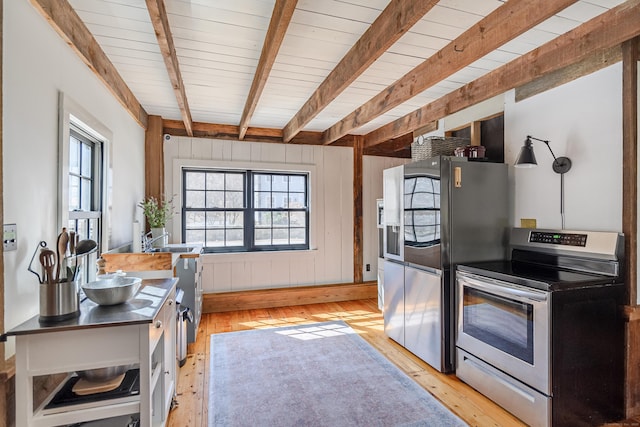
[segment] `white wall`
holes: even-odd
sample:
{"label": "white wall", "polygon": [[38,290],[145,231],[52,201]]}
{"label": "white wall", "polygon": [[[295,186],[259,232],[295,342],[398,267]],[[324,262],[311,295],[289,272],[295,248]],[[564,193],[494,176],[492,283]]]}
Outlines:
{"label": "white wall", "polygon": [[[134,205],[144,197],[144,131],[119,104],[105,87],[27,1],[4,1],[3,112],[3,145],[4,223],[17,223],[18,247],[16,251],[4,252],[5,326],[7,330],[39,313],[38,279],[26,269],[39,240],[45,240],[52,249],[59,230],[57,201],[58,191],[58,97],[61,90],[112,132],[113,194],[111,224],[112,245],[117,245],[131,241],[131,223],[134,215],[140,215]],[[7,345],[7,357],[13,353],[13,339]]]}
{"label": "white wall", "polygon": [[[291,171],[302,170],[309,171],[311,179],[311,211],[310,235],[311,250],[305,251],[254,253],[211,254],[203,257],[204,292],[223,292],[256,289],[342,283],[353,282],[353,152],[351,148],[268,143],[238,142],[196,138],[173,137],[165,143],[165,194],[180,197],[181,177],[180,166],[205,166],[250,169],[248,168]],[[371,271],[365,273],[365,280],[375,280],[377,265],[376,249],[377,237],[375,230],[375,199],[382,196],[382,169],[396,163],[397,159],[378,160],[365,156],[363,176],[365,187],[363,198],[364,208],[364,241],[365,255],[364,264],[371,263]],[[180,220],[176,216],[168,226],[172,231],[172,242],[180,240]]]}
{"label": "white wall", "polygon": [[[516,103],[513,90],[505,96],[505,162],[513,164],[527,135],[550,141],[551,147],[556,156],[568,156],[573,164],[571,170],[565,174],[565,228],[582,230],[622,231],[622,69],[619,63],[546,92]],[[510,168],[515,201],[513,223],[519,226],[521,218],[535,218],[539,228],[561,228],[560,203],[560,175],[552,170],[553,157],[544,143],[533,141],[538,167],[529,169]]]}

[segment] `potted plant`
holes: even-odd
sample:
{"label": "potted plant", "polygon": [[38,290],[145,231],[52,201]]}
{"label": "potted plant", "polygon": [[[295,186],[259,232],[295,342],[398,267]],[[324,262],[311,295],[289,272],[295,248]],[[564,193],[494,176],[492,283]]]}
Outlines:
{"label": "potted plant", "polygon": [[143,212],[151,230],[152,239],[154,240],[153,245],[155,247],[162,247],[168,245],[168,234],[166,231],[166,223],[173,215],[173,199],[164,199],[159,201],[156,197],[152,196],[142,201],[137,205],[142,208]]}

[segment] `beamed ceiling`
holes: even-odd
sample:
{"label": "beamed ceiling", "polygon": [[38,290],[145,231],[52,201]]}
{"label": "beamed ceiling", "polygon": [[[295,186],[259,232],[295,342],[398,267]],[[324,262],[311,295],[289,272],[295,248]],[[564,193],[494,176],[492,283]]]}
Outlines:
{"label": "beamed ceiling", "polygon": [[405,156],[415,130],[431,127],[440,118],[515,88],[519,97],[548,88],[621,60],[620,44],[640,34],[640,0],[391,0],[68,0],[30,0],[143,127],[151,114],[163,118],[164,133],[239,140],[351,146],[357,137],[366,153]]}

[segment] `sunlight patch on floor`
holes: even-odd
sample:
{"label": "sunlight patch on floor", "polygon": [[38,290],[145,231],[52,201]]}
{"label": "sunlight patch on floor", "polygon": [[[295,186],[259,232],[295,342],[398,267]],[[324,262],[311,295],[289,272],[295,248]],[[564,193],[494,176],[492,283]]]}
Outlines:
{"label": "sunlight patch on floor", "polygon": [[338,324],[330,324],[326,325],[302,327],[293,329],[288,329],[284,331],[275,331],[279,334],[302,340],[308,340],[331,337],[342,335],[355,333],[355,331],[349,327]]}
{"label": "sunlight patch on floor", "polygon": [[317,321],[310,319],[298,317],[288,317],[290,318],[256,320],[248,322],[240,322],[239,324],[245,327],[253,329],[265,329],[277,327],[290,326],[309,324],[315,323]]}

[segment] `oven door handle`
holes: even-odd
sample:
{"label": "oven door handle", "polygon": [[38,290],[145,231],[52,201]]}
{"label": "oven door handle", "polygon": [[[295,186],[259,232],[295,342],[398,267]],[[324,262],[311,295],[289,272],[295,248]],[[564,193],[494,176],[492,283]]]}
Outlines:
{"label": "oven door handle", "polygon": [[525,289],[509,283],[490,279],[482,279],[480,280],[463,273],[458,272],[458,280],[464,285],[495,294],[508,298],[519,300],[532,300],[538,302],[546,302],[548,299],[548,293],[543,291],[538,291]]}

